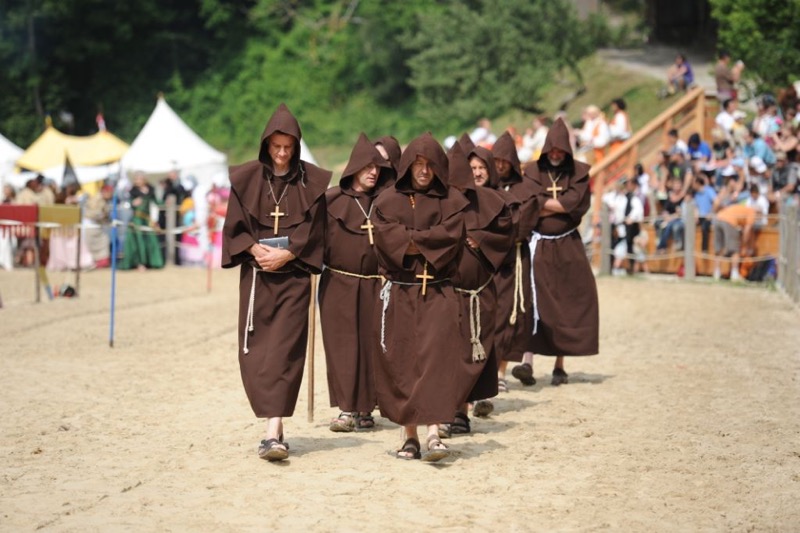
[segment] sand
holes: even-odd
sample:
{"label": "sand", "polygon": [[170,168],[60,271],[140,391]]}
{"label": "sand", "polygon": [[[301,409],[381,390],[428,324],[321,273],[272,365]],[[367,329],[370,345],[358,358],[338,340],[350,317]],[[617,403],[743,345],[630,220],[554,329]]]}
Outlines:
{"label": "sand", "polygon": [[[380,417],[376,431],[334,435],[326,426],[336,410],[328,407],[324,357],[317,327],[315,421],[308,422],[305,384],[294,417],[285,422],[292,457],[281,465],[258,460],[255,451],[264,426],[252,416],[241,385],[236,357],[236,271],[215,271],[210,294],[202,270],[168,268],[162,271],[119,273],[115,345],[109,348],[110,272],[96,271],[82,275],[80,298],[34,304],[32,271],[0,272],[0,335],[0,393],[4,410],[0,430],[0,531],[420,531],[432,528],[444,531],[614,530],[635,531],[793,531],[800,523],[800,312],[779,291],[717,283],[689,283],[666,279],[600,279],[601,355],[567,361],[570,385],[550,387],[551,359],[535,359],[536,387],[525,388],[510,378],[511,391],[497,398],[495,415],[474,422],[474,434],[450,439],[455,458],[440,466],[396,460],[391,454],[400,442],[398,427]],[[53,282],[71,281],[72,275],[52,274]]]}

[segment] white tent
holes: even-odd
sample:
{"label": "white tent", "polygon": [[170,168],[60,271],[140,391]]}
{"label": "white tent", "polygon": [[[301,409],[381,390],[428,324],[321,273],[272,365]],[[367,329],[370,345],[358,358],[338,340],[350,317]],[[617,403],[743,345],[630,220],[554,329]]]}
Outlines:
{"label": "white tent", "polygon": [[173,170],[179,170],[182,176],[192,175],[197,179],[198,183],[207,187],[222,174],[227,182],[227,158],[225,154],[213,148],[185,124],[163,98],[160,96],[153,112],[123,158],[122,165],[126,171],[142,171],[148,174],[163,174]]}
{"label": "white tent", "polygon": [[[2,135],[0,133],[0,184],[10,182],[9,178],[17,160],[24,152],[24,150],[17,146]],[[0,196],[2,196],[2,192],[0,190]]]}

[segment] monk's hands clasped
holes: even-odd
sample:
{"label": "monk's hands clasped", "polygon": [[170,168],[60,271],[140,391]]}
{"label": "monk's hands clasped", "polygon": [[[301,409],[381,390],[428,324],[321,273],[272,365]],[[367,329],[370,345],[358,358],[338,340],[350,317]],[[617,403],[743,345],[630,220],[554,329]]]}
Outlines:
{"label": "monk's hands clasped", "polygon": [[263,270],[270,271],[277,271],[295,258],[294,254],[288,250],[268,246],[257,243],[251,246],[250,251],[257,263]]}

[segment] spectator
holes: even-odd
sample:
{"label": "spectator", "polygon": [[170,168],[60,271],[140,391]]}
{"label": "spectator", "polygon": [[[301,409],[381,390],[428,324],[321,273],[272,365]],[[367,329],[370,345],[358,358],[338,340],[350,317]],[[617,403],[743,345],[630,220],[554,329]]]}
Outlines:
{"label": "spectator", "polygon": [[776,167],[773,169],[768,197],[769,203],[773,204],[777,204],[783,199],[789,199],[798,187],[799,164],[795,162],[789,162],[786,152],[776,152]]}
{"label": "spectator", "polygon": [[731,130],[730,137],[735,146],[741,146],[745,143],[745,139],[747,135],[748,128],[746,122],[747,114],[739,109],[733,112],[734,123]]}
{"label": "spectator", "polygon": [[708,249],[714,200],[716,199],[717,194],[713,187],[708,183],[706,176],[702,175],[698,175],[694,178],[693,185],[693,196],[696,209],[697,222],[701,229],[702,242],[701,247],[702,251],[707,251]]}
{"label": "spectator", "polygon": [[784,152],[789,162],[797,162],[797,157],[798,137],[797,132],[791,121],[787,120],[781,126],[778,132],[775,134],[773,147],[776,152]]}
{"label": "spectator", "polygon": [[533,119],[531,127],[526,130],[522,140],[523,148],[528,150],[530,154],[529,159],[534,159],[538,160],[545,142],[546,136],[549,130],[546,116],[540,116]]}
{"label": "spectator", "polygon": [[670,190],[662,211],[660,219],[656,221],[656,228],[660,229],[659,240],[656,249],[656,253],[665,253],[670,239],[674,239],[674,248],[678,251],[683,250],[684,223],[682,219],[682,206],[685,196],[682,179],[674,178],[670,182]]}
{"label": "spectator", "polygon": [[753,239],[753,227],[756,217],[756,211],[752,208],[742,204],[735,204],[724,208],[718,212],[714,224],[715,251],[716,255],[713,276],[717,280],[721,278],[720,265],[721,257],[731,257],[730,281],[740,281],[739,265],[741,256],[748,256],[752,253]]}
{"label": "spectator", "polygon": [[590,105],[584,110],[583,117],[584,121],[582,129],[579,133],[579,137],[582,146],[592,150],[595,164],[599,163],[604,159],[607,145],[610,139],[610,135],[608,125],[604,116],[599,108],[595,105]]}
{"label": "spectator", "polygon": [[644,213],[643,205],[637,194],[638,182],[634,179],[623,179],[624,194],[622,196],[622,218],[617,224],[619,236],[625,245],[624,254],[620,254],[622,259],[615,257],[614,269],[623,269],[623,261],[626,256],[629,258],[629,265],[628,272],[632,274],[635,270],[634,247],[635,238],[640,234],[640,225],[643,221]]}
{"label": "spectator", "polygon": [[688,155],[688,145],[684,141],[679,138],[679,133],[677,129],[672,129],[668,131],[667,142],[667,151],[671,154],[678,152]]}
{"label": "spectator", "polygon": [[3,187],[2,202],[0,202],[4,205],[13,204],[15,203],[16,195],[16,191],[14,187],[10,184],[4,184]]}
{"label": "spectator", "polygon": [[728,206],[740,203],[740,196],[742,192],[744,181],[743,177],[734,170],[732,175],[727,174],[727,168],[725,174],[725,180],[724,185],[719,192],[716,197],[713,204],[713,212],[717,213]]}
{"label": "spectator", "polygon": [[762,195],[767,195],[770,187],[770,172],[767,166],[761,158],[757,156],[753,156],[748,163],[748,184],[757,184]]}
{"label": "spectator", "polygon": [[705,171],[713,167],[712,162],[713,158],[713,154],[708,144],[702,140],[699,133],[693,133],[689,138],[687,145],[689,157],[693,168],[694,175],[698,175],[701,171]]}
{"label": "spectator", "polygon": [[782,121],[777,115],[778,109],[777,105],[772,99],[763,99],[758,103],[757,110],[757,115],[750,127],[771,146],[774,146],[774,137],[780,129]]}
{"label": "spectator", "polygon": [[628,114],[626,110],[626,104],[623,99],[617,98],[611,102],[612,119],[608,126],[610,139],[611,143],[610,150],[612,152],[620,148],[625,141],[631,137],[632,130]]}
{"label": "spectator", "polygon": [[775,156],[773,151],[761,137],[751,129],[748,129],[744,139],[744,143],[742,147],[742,154],[747,161],[752,161],[753,157],[758,157],[768,167],[775,165]]}
{"label": "spectator", "polygon": [[487,118],[484,117],[478,121],[477,127],[468,135],[476,146],[482,146],[490,149],[497,140],[497,136],[492,133],[491,121]]}
{"label": "spectator", "polygon": [[723,102],[729,99],[737,100],[737,92],[734,86],[739,80],[745,64],[740,60],[732,67],[729,66],[731,59],[730,55],[726,50],[721,50],[718,56],[719,58],[714,71],[717,90],[717,96],[719,100]]}
{"label": "spectator", "polygon": [[715,124],[724,134],[725,138],[730,139],[736,121],[734,114],[737,110],[738,104],[736,100],[728,99],[723,101],[721,110],[717,115],[715,119]]}
{"label": "spectator", "polygon": [[673,65],[671,65],[667,72],[667,92],[671,95],[677,92],[686,90],[694,83],[694,78],[692,68],[684,54],[678,54],[675,59]]}
{"label": "spectator", "polygon": [[97,268],[102,268],[110,266],[110,234],[111,212],[114,189],[112,185],[104,185],[99,192],[87,200],[84,212],[84,217],[90,223],[85,230],[88,248]]}
{"label": "spectator", "polygon": [[749,194],[744,204],[745,205],[755,210],[757,214],[753,227],[754,231],[758,232],[762,228],[768,224],[769,202],[767,198],[761,191],[758,185],[754,183],[752,183],[749,188]]}

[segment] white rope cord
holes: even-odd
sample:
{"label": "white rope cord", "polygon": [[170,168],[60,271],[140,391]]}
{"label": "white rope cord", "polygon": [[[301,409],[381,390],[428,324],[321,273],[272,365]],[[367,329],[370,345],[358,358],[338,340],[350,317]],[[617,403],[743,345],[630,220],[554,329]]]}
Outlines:
{"label": "white rope cord", "polygon": [[[385,325],[386,315],[390,300],[391,288],[393,284],[409,286],[422,285],[422,283],[403,282],[386,280],[380,292],[380,298],[383,302],[382,311],[380,340],[383,353],[386,353],[385,334],[386,327]],[[430,281],[426,284],[431,285],[449,281],[449,278],[444,278],[438,280]]]}
{"label": "white rope cord", "polygon": [[470,341],[472,345],[472,356],[473,362],[479,362],[486,359],[486,354],[481,341],[481,315],[479,294],[492,282],[491,276],[489,280],[477,289],[470,290],[458,288],[454,291],[469,295],[470,331],[471,337]]}
{"label": "white rope cord", "polygon": [[386,315],[390,299],[391,287],[394,282],[387,280],[383,286],[380,293],[380,298],[383,302],[381,323],[380,342],[383,353],[387,353],[387,349],[385,343],[385,323]]}
{"label": "white rope cord", "polygon": [[257,267],[253,267],[252,280],[246,322],[243,343],[243,352],[246,356],[249,352],[248,343],[249,333],[254,331],[254,302],[255,298],[256,276],[258,271]]}
{"label": "white rope cord", "polygon": [[565,237],[576,231],[577,227],[559,235],[543,235],[535,231],[532,232],[530,244],[531,254],[531,279],[533,299],[533,318],[534,322],[533,327],[533,335],[536,335],[538,330],[538,322],[540,318],[537,302],[537,295],[534,272],[535,258],[537,245],[540,240],[557,240]]}
{"label": "white rope cord", "polygon": [[343,275],[360,279],[377,279],[384,280],[383,276],[378,274],[374,275],[364,275],[336,269],[325,264],[325,269]]}
{"label": "white rope cord", "polygon": [[521,248],[522,242],[517,242],[516,245],[515,271],[514,278],[513,306],[511,315],[508,322],[512,325],[516,324],[518,313],[518,308],[521,313],[525,314],[524,303],[524,294],[522,280],[522,271]]}

